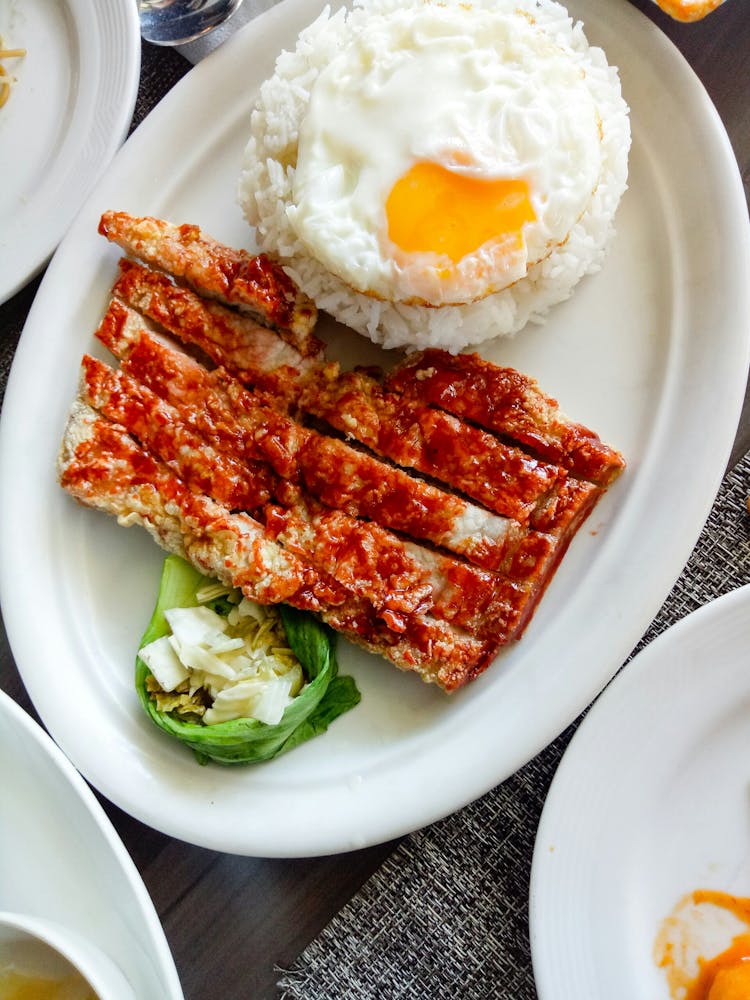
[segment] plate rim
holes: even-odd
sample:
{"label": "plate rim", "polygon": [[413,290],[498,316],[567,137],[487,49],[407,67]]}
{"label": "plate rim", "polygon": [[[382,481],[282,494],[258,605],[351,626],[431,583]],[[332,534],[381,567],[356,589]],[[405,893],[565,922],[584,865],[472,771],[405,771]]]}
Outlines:
{"label": "plate rim", "polygon": [[[596,690],[580,691],[564,705],[567,722],[561,722],[557,712],[536,735],[535,739],[514,750],[507,773],[489,775],[484,773],[438,804],[420,805],[418,810],[369,830],[365,837],[352,838],[351,832],[340,831],[335,835],[319,833],[316,840],[308,829],[300,835],[287,831],[283,840],[269,834],[250,842],[234,835],[232,831],[197,830],[145,806],[128,796],[123,800],[122,791],[97,774],[92,780],[90,764],[81,768],[101,791],[126,811],[167,834],[215,850],[267,856],[308,856],[348,850],[387,840],[428,824],[479,796],[530,758],[559,733],[590,701],[617,670],[630,649],[630,639],[620,638],[617,662],[609,665],[609,676],[598,678]],[[710,152],[721,161],[724,169],[733,171],[727,199],[744,199],[738,169],[724,127],[700,82],[679,52],[646,16],[622,0],[618,8],[626,19],[632,18],[650,32],[650,38],[674,58],[699,95],[698,104],[716,141]],[[251,22],[188,73],[164,99],[161,105],[163,114],[170,114],[179,106],[187,87],[203,85],[210,76],[210,67],[243,51],[244,40],[259,31],[260,18],[267,18],[266,24],[276,25],[290,9],[297,10],[305,6],[302,0],[285,1]],[[722,435],[722,447],[717,454],[705,494],[689,500],[695,525],[694,538],[679,540],[674,544],[680,566],[669,569],[676,579],[699,533],[698,521],[704,522],[719,486],[732,441]],[[98,200],[96,193],[89,200],[74,229],[62,244],[32,308],[27,326],[31,328],[36,321],[37,310],[42,311],[43,293],[59,266],[61,270],[67,246],[75,243],[76,234],[89,225]],[[743,325],[743,336],[733,329],[733,335],[742,348],[742,363],[733,362],[739,372],[726,394],[733,419],[739,417],[750,356],[750,336]],[[6,621],[12,648],[24,651],[18,656],[20,672],[35,704],[43,702],[43,695],[20,665],[27,662],[32,653],[9,615]],[[661,576],[659,586],[647,581],[643,586],[652,588],[651,609],[641,609],[640,634],[644,631],[674,580],[665,581]],[[750,229],[750,224],[736,235],[740,246],[734,262],[738,272],[750,258]],[[9,607],[12,584],[7,570],[0,568],[0,590],[4,608]],[[6,420],[0,430],[0,466],[6,462],[10,432]],[[750,292],[732,302],[737,312],[750,320]],[[14,362],[6,398],[15,401],[17,368]],[[22,336],[19,355],[25,354],[26,342]],[[148,122],[147,118],[132,138],[139,135]],[[61,746],[68,741],[62,734]]]}
{"label": "plate rim", "polygon": [[[97,88],[94,94],[94,112],[108,122],[108,134],[93,160],[81,154],[86,145],[81,141],[72,169],[82,170],[87,178],[84,188],[76,192],[77,199],[63,203],[48,201],[54,215],[52,227],[24,246],[20,256],[16,251],[4,255],[0,277],[0,306],[11,299],[39,274],[48,262],[73,221],[79,208],[86,200],[125,139],[132,120],[140,82],[141,42],[137,9],[133,0],[108,0],[103,4],[93,0],[64,0],[64,4],[75,23],[79,39],[81,25],[93,25],[104,45],[95,55],[101,75],[112,68],[107,52],[115,46],[118,52],[118,84],[114,94],[104,94]],[[22,221],[33,205],[30,201],[28,209],[15,210],[14,216]],[[81,96],[77,95],[74,104],[74,119],[82,103]],[[47,168],[47,176],[54,173],[56,160]]]}
{"label": "plate rim", "polygon": [[538,825],[532,858],[529,886],[529,933],[533,975],[540,1000],[563,1000],[577,984],[560,982],[560,967],[551,968],[541,955],[545,939],[542,912],[543,901],[541,897],[550,883],[547,872],[547,845],[553,842],[555,829],[559,829],[561,817],[565,810],[566,792],[575,778],[591,739],[590,734],[613,714],[618,701],[625,693],[631,696],[640,687],[647,691],[657,683],[657,673],[675,669],[674,660],[669,658],[669,650],[675,646],[679,648],[713,622],[734,616],[740,611],[750,609],[750,583],[746,583],[711,600],[685,615],[656,636],[623,667],[594,702],[566,747],[549,787]]}
{"label": "plate rim", "polygon": [[[139,944],[147,949],[155,971],[159,977],[159,990],[166,989],[169,1000],[183,1000],[183,994],[174,960],[162,925],[148,890],[134,862],[111,821],[85,781],[56,743],[22,706],[4,691],[0,689],[0,720],[17,734],[19,751],[32,744],[38,749],[51,774],[62,781],[81,809],[95,825],[96,832],[126,881],[143,930]],[[28,916],[46,917],[48,913],[35,909],[23,911]],[[129,970],[118,963],[127,977]]]}

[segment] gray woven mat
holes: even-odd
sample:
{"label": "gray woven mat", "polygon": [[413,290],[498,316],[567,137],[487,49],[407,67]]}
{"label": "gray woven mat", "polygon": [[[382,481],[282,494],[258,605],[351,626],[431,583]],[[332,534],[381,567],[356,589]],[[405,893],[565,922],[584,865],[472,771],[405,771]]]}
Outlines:
{"label": "gray woven mat", "polygon": [[[361,1000],[365,998],[452,1000],[532,1000],[535,996],[528,933],[528,886],[535,833],[552,776],[575,729],[575,725],[510,779],[455,815],[405,838],[381,867],[282,977],[278,985],[287,1000]],[[744,504],[750,489],[750,454],[725,479],[707,523],[686,568],[636,651],[679,619],[709,601],[750,581],[750,517]]]}

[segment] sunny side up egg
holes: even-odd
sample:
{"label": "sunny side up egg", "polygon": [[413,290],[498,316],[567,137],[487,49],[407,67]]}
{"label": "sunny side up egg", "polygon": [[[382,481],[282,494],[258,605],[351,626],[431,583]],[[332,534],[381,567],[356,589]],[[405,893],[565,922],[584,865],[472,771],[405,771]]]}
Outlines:
{"label": "sunny side up egg", "polygon": [[601,122],[581,68],[528,18],[512,12],[426,4],[374,17],[318,75],[300,131],[290,222],[308,252],[356,291],[394,301],[432,305],[467,303],[510,286],[564,241],[596,190],[601,166]]}
{"label": "sunny side up egg", "polygon": [[454,352],[492,338],[514,334],[530,322],[541,322],[551,307],[569,297],[581,278],[600,270],[614,230],[614,218],[627,184],[631,126],[617,71],[600,48],[590,45],[583,29],[556,0],[352,0],[352,7],[328,8],[299,34],[294,49],[282,52],[255,100],[238,187],[239,202],[254,232],[255,246],[279,262],[322,312],[387,348],[442,347]]}

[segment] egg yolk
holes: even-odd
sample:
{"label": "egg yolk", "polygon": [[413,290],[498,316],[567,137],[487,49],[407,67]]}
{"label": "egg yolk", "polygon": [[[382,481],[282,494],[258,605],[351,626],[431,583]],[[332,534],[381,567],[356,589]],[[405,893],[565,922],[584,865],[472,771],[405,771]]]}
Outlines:
{"label": "egg yolk", "polygon": [[745,934],[734,938],[731,945],[724,951],[709,959],[699,959],[700,971],[694,981],[689,985],[685,995],[685,1000],[748,1000],[750,996],[750,935]]}
{"label": "egg yolk", "polygon": [[454,264],[490,240],[511,240],[514,247],[522,244],[522,226],[536,218],[529,196],[528,183],[522,179],[480,179],[451,171],[439,164],[431,162],[418,162],[396,181],[386,201],[389,239],[407,253],[430,252],[447,255]]}
{"label": "egg yolk", "polygon": [[[746,1000],[750,995],[750,956],[748,952],[750,941],[745,941],[744,954],[737,956],[734,948],[730,949],[707,964],[715,967],[712,974],[713,982],[706,996],[707,1000]],[[716,966],[714,963],[727,962],[738,963],[734,964]]]}

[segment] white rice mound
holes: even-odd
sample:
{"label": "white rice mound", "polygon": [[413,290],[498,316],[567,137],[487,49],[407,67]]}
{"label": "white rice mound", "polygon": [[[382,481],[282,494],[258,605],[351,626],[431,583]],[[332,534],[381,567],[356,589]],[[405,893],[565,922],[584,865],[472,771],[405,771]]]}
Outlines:
{"label": "white rice mound", "polygon": [[[568,239],[512,286],[468,304],[431,307],[382,301],[356,291],[306,253],[285,212],[292,199],[299,129],[317,76],[371,12],[379,15],[411,5],[418,9],[425,0],[355,0],[354,10],[341,9],[332,15],[327,7],[316,21],[300,33],[294,52],[281,52],[272,77],[263,83],[251,119],[251,134],[245,152],[238,188],[239,202],[249,223],[255,228],[259,248],[281,263],[298,286],[327,314],[386,348],[422,349],[435,346],[455,353],[489,339],[515,334],[530,322],[542,323],[550,308],[569,297],[582,276],[599,271],[614,232],[613,219],[626,187],[630,138],[629,108],[622,97],[618,69],[608,65],[604,51],[588,44],[581,22],[574,24],[565,8],[552,0],[471,0],[475,7],[496,9],[504,7],[527,13],[548,36],[580,64],[600,115],[602,130],[602,174],[589,206],[571,230]],[[440,0],[447,4],[462,3],[466,0]]]}

